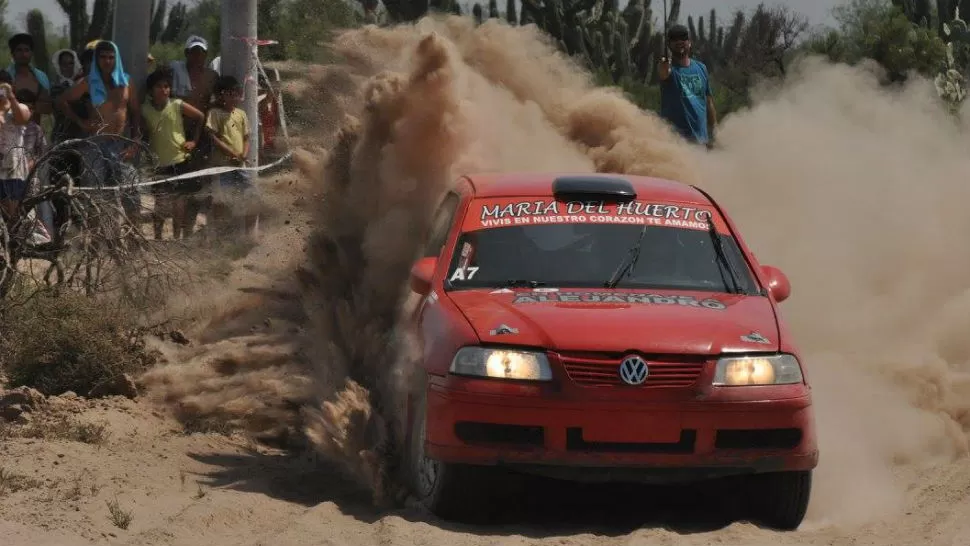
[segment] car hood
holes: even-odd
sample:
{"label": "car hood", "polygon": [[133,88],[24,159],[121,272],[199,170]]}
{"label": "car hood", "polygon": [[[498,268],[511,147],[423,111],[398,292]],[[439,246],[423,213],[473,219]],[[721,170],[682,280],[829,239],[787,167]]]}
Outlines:
{"label": "car hood", "polygon": [[720,294],[691,291],[625,290],[477,289],[447,292],[448,297],[457,305],[476,331],[482,342],[537,346],[559,351],[622,352],[636,350],[651,354],[696,354],[711,355],[731,351],[775,350],[779,348],[778,330],[774,311],[768,297]]}

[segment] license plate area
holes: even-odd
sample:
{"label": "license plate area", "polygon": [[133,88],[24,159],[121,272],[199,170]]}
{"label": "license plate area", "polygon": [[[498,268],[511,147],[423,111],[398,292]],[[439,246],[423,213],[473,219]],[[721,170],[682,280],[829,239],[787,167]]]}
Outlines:
{"label": "license plate area", "polygon": [[682,423],[680,418],[677,414],[667,413],[643,415],[633,415],[622,413],[611,414],[594,419],[587,419],[581,426],[582,438],[585,442],[604,443],[678,443],[681,439]]}

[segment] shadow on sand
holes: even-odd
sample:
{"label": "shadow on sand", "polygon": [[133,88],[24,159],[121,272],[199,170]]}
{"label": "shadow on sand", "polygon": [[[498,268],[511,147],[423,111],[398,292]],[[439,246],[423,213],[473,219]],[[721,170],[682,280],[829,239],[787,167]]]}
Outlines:
{"label": "shadow on sand", "polygon": [[342,512],[363,522],[373,523],[390,514],[414,522],[426,522],[445,530],[479,535],[541,537],[551,537],[590,533],[605,536],[622,536],[642,528],[659,528],[682,534],[712,532],[743,519],[729,481],[685,486],[647,486],[635,484],[580,484],[530,476],[510,476],[514,488],[509,491],[508,500],[491,513],[486,524],[467,524],[445,521],[414,507],[380,511],[372,505],[370,494],[332,465],[311,455],[299,455],[283,452],[270,454],[252,451],[242,454],[190,455],[194,460],[217,468],[203,476],[207,486],[257,493],[308,507],[332,501]]}

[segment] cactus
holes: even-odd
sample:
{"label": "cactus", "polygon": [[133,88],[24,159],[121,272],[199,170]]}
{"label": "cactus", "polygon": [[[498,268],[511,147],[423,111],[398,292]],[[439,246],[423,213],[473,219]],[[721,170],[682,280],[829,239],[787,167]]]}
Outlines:
{"label": "cactus", "polygon": [[961,8],[959,6],[954,12],[952,18],[941,24],[941,33],[946,45],[946,65],[936,77],[934,83],[939,96],[951,106],[954,112],[958,111],[959,106],[966,98],[968,93],[964,74],[957,68],[966,63],[958,63],[955,58],[955,45],[959,45],[964,53],[970,44],[970,30],[965,22],[960,17]]}
{"label": "cactus", "polygon": [[488,5],[489,14],[489,18],[502,18],[498,8],[497,0],[489,0]]}
{"label": "cactus", "polygon": [[149,44],[152,45],[158,42],[159,39],[164,28],[164,24],[167,7],[167,0],[152,0],[152,16],[149,33]]}
{"label": "cactus", "polygon": [[168,14],[167,22],[158,40],[163,43],[174,43],[178,41],[178,37],[186,26],[187,20],[187,6],[182,2],[177,2],[172,7]]}
{"label": "cactus", "polygon": [[[905,15],[913,24],[921,26],[931,26],[932,18],[931,8],[929,0],[892,0],[893,5],[899,7]],[[941,0],[937,0],[938,6]]]}
{"label": "cactus", "polygon": [[46,41],[46,28],[45,19],[42,11],[38,9],[31,9],[26,16],[27,30],[33,39],[34,43],[33,54],[33,62],[36,67],[45,72],[49,71],[49,56]]}
{"label": "cactus", "polygon": [[[649,73],[654,51],[650,4],[650,0],[631,0],[621,12],[618,0],[523,0],[520,23],[534,22],[553,38],[564,52],[581,60],[595,72],[610,73],[615,81],[628,77],[639,77]],[[679,10],[680,0],[672,0]]]}
{"label": "cactus", "polygon": [[[481,4],[476,2],[473,6],[472,12],[477,24],[483,23],[485,19],[495,18],[500,20],[503,16],[499,10],[497,0],[489,0],[487,10]],[[514,0],[509,0],[509,5],[512,9],[512,13],[514,14]],[[457,15],[461,15],[460,11],[452,11]],[[452,3],[457,7],[457,2]]]}
{"label": "cactus", "polygon": [[114,8],[112,0],[94,0],[94,5],[92,9],[91,23],[87,33],[86,42],[99,38],[112,39],[112,27]]}

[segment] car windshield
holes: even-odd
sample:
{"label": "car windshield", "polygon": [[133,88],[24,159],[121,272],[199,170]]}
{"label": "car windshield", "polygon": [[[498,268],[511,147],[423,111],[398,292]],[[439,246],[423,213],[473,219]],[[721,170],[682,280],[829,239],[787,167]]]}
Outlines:
{"label": "car windshield", "polygon": [[[711,230],[706,221],[639,221],[635,216],[630,220],[617,215],[584,214],[569,216],[543,214],[527,216],[527,220],[513,219],[512,225],[497,225],[483,215],[466,221],[450,261],[445,289],[452,290],[495,287],[599,287],[695,290],[700,291],[757,294],[757,286],[733,236]],[[730,268],[724,262],[714,241],[715,235],[721,242],[720,249]],[[474,204],[469,210],[469,215],[476,214]]]}

